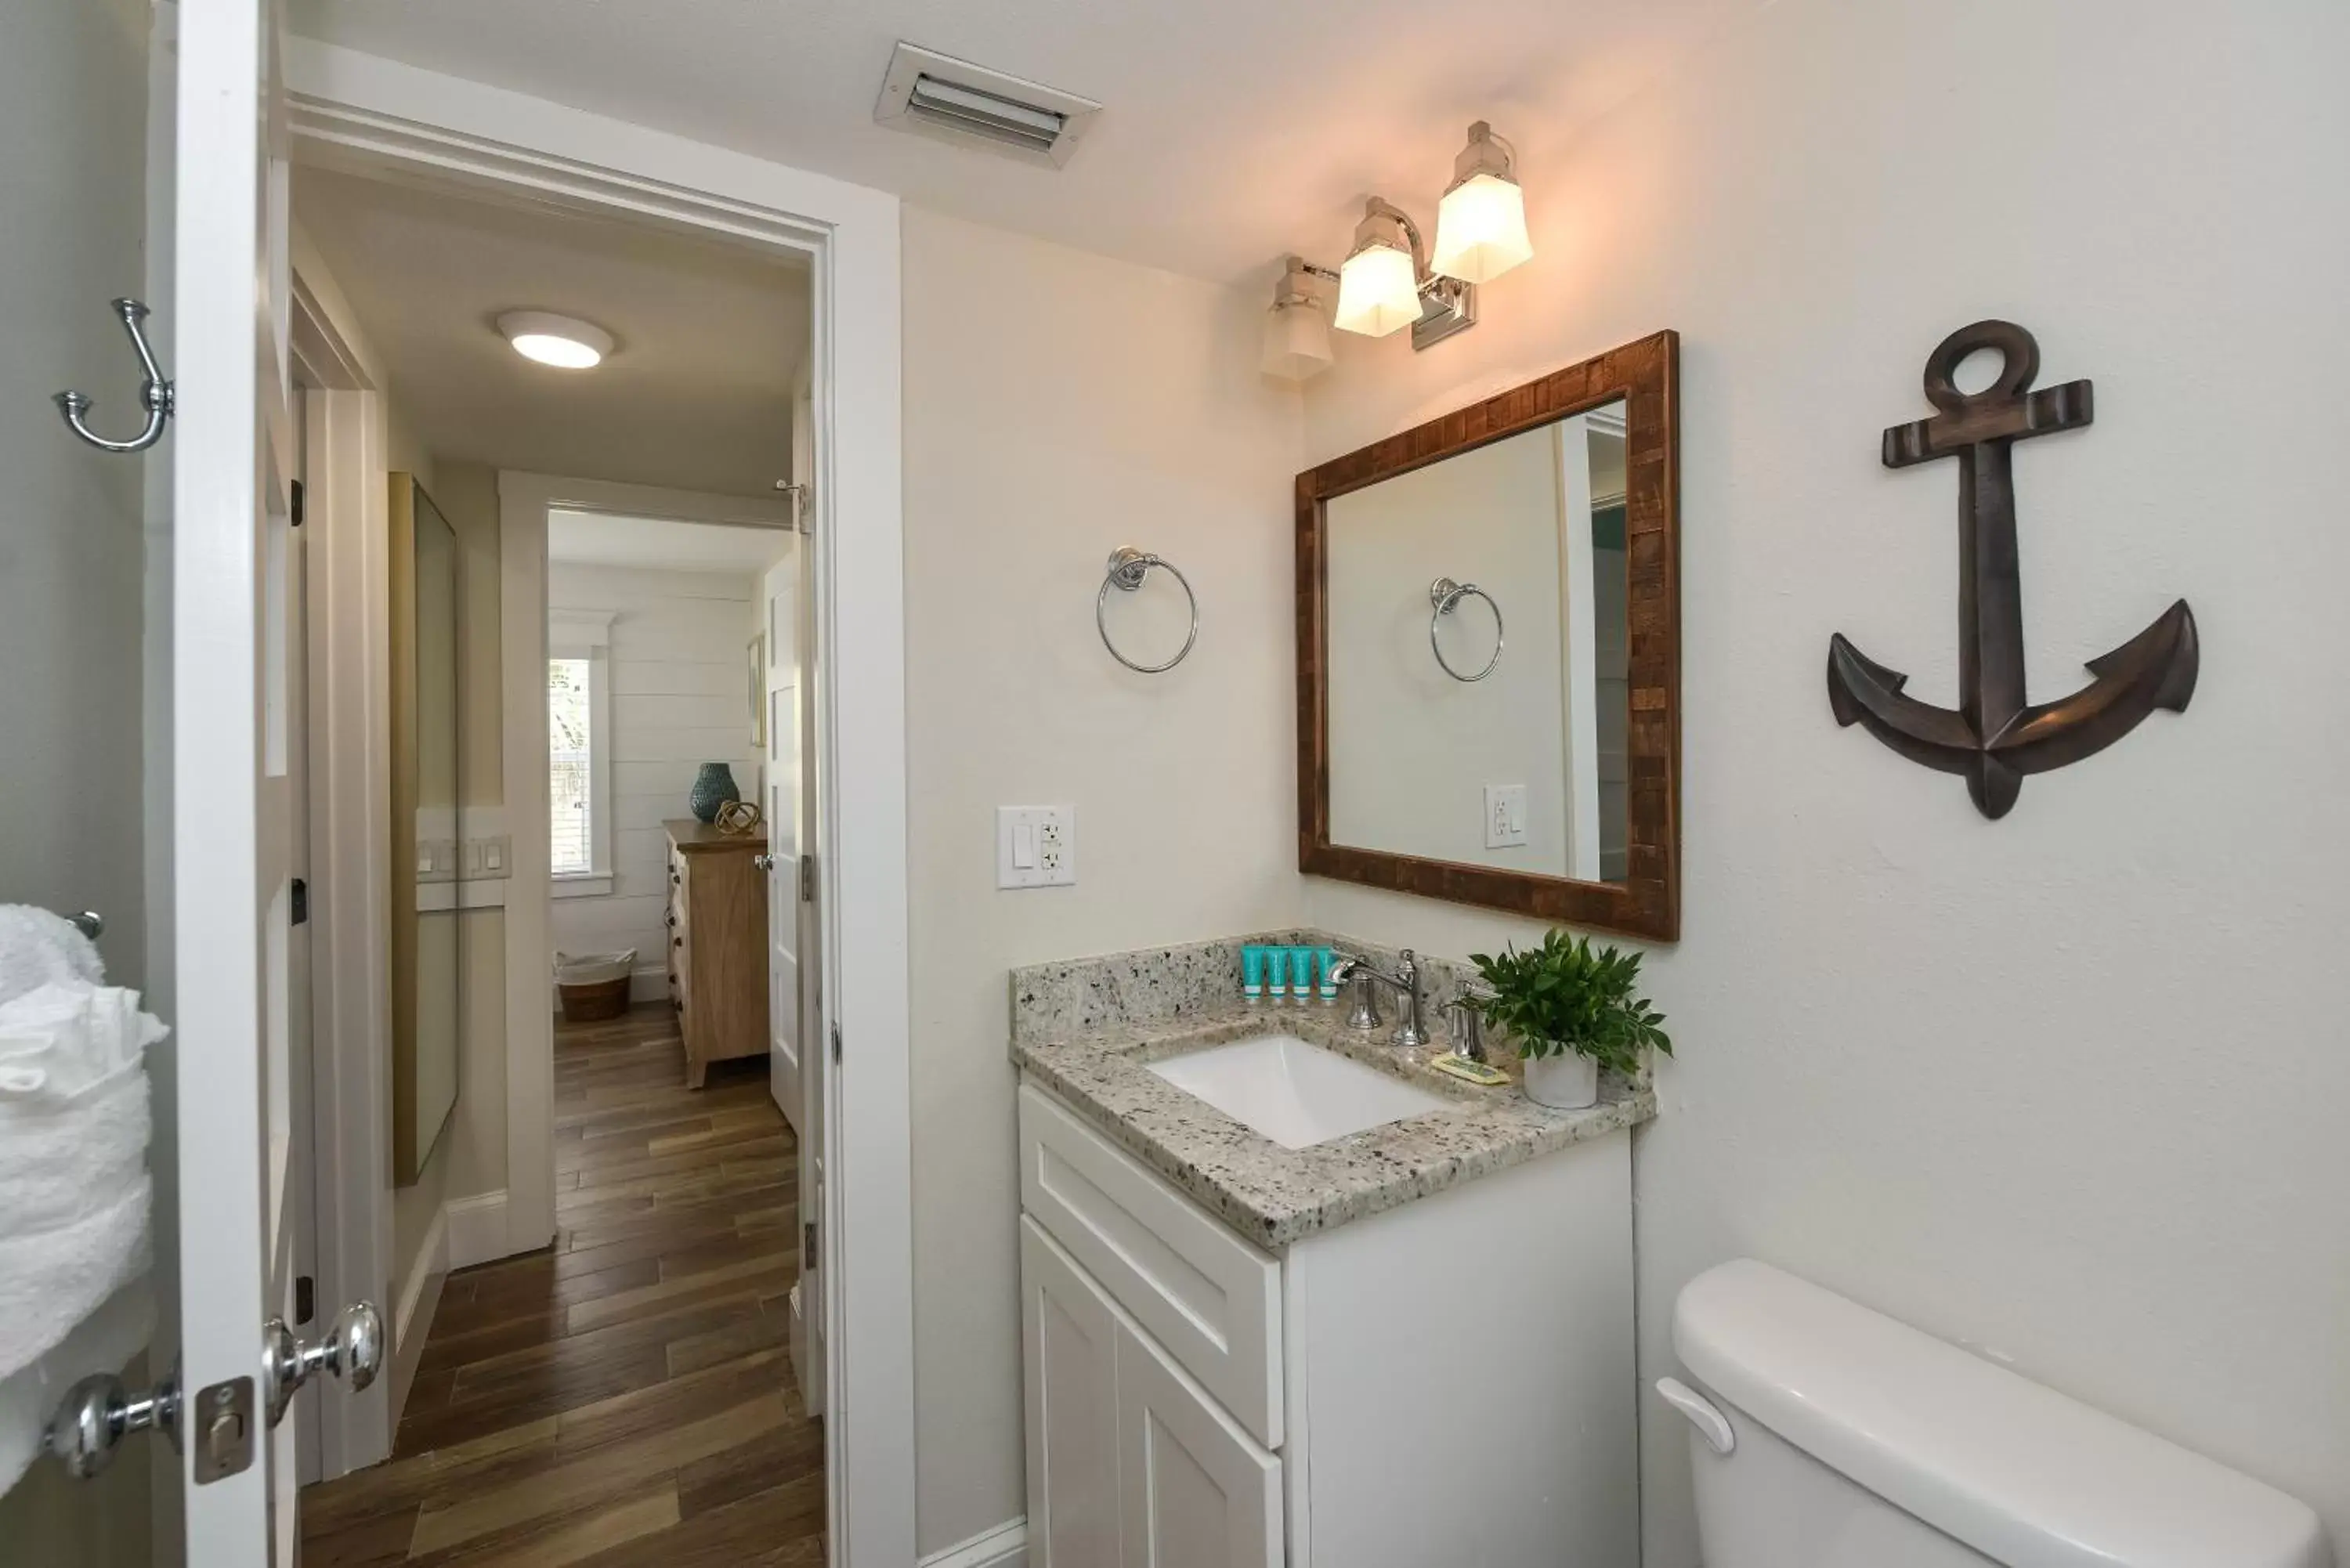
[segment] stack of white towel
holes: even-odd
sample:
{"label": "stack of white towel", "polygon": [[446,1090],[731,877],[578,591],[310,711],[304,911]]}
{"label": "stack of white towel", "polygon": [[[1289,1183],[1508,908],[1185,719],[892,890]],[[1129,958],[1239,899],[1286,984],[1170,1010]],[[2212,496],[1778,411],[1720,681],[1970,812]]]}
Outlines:
{"label": "stack of white towel", "polygon": [[138,992],[103,985],[103,967],[94,945],[68,922],[47,910],[0,905],[0,1491],[11,1487],[36,1455],[45,1423],[67,1387],[90,1371],[116,1371],[143,1346],[153,1324],[148,1285],[152,1189],[146,1161],[151,1115],[142,1053],[166,1033],[161,1023],[140,1009]]}

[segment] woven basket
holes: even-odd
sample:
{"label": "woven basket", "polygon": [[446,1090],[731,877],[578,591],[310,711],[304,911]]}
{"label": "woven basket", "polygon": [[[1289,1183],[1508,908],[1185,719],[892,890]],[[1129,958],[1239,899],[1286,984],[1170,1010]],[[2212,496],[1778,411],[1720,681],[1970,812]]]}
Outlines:
{"label": "woven basket", "polygon": [[609,1020],[622,1015],[629,1007],[630,979],[624,974],[619,979],[579,984],[557,984],[563,1016],[567,1023],[578,1023]]}

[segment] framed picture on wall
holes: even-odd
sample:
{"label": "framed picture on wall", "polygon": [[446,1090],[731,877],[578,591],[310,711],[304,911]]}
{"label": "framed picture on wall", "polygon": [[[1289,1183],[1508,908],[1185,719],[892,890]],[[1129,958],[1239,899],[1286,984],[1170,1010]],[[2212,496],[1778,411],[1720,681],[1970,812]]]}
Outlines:
{"label": "framed picture on wall", "polygon": [[748,664],[748,689],[753,748],[762,750],[766,746],[765,655],[766,639],[763,632],[754,636],[746,646]]}

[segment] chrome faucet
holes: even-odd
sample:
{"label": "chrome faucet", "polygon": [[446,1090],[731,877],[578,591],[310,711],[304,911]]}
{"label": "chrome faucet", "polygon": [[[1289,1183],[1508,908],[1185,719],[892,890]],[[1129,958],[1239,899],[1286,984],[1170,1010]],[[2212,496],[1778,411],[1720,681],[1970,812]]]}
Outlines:
{"label": "chrome faucet", "polygon": [[1454,1045],[1454,1054],[1471,1062],[1482,1064],[1488,1062],[1488,1053],[1483,1039],[1483,1015],[1473,999],[1464,998],[1450,1004],[1445,1011]]}
{"label": "chrome faucet", "polygon": [[[1333,965],[1332,979],[1343,983],[1350,980],[1380,981],[1395,989],[1405,1001],[1407,1012],[1394,1033],[1393,1043],[1407,1049],[1427,1045],[1430,1038],[1425,1025],[1419,962],[1413,950],[1406,948],[1399,953],[1399,974],[1389,975],[1357,956],[1343,957]],[[1350,1026],[1366,1030],[1376,1028],[1380,1022],[1374,1000],[1366,992],[1361,993],[1348,1019]]]}

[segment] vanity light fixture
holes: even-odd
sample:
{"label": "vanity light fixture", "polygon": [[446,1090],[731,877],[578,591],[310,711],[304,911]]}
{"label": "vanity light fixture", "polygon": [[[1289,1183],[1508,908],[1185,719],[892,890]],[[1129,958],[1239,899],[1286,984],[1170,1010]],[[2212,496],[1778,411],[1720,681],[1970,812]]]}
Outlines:
{"label": "vanity light fixture", "polygon": [[543,311],[513,311],[499,316],[495,326],[519,354],[536,362],[563,369],[592,369],[615,350],[615,341],[610,334],[585,320]]}
{"label": "vanity light fixture", "polygon": [[1526,224],[1523,192],[1514,175],[1514,150],[1506,140],[1494,136],[1488,122],[1481,120],[1470,125],[1468,145],[1456,160],[1454,180],[1440,202],[1436,249],[1430,265],[1433,272],[1471,284],[1483,284],[1531,258],[1533,252]]}
{"label": "vanity light fixture", "polygon": [[1513,147],[1481,119],[1469,127],[1467,145],[1456,159],[1453,180],[1440,202],[1436,250],[1430,260],[1419,228],[1405,212],[1379,196],[1368,197],[1349,252],[1337,272],[1289,256],[1263,328],[1261,367],[1269,375],[1298,382],[1316,374],[1332,361],[1319,317],[1320,295],[1308,279],[1337,282],[1337,296],[1329,324],[1357,334],[1382,337],[1409,325],[1414,349],[1425,348],[1476,323],[1476,286],[1528,260],[1533,254]]}
{"label": "vanity light fixture", "polygon": [[1339,297],[1334,322],[1340,328],[1367,336],[1383,337],[1417,320],[1420,315],[1419,283],[1424,267],[1419,233],[1408,215],[1376,195],[1367,201],[1365,214],[1356,229],[1353,246],[1341,266]]}
{"label": "vanity light fixture", "polygon": [[1268,376],[1300,382],[1327,368],[1334,358],[1329,334],[1331,324],[1324,298],[1327,282],[1336,280],[1328,269],[1316,267],[1294,254],[1284,259],[1284,270],[1263,329],[1261,369]]}

